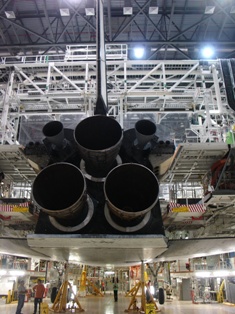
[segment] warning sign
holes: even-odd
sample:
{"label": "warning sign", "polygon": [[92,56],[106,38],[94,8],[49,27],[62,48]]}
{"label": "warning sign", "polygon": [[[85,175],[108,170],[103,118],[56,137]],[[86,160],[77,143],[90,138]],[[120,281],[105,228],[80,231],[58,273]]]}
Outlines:
{"label": "warning sign", "polygon": [[12,211],[13,212],[21,212],[22,213],[29,212],[29,208],[27,207],[13,206]]}
{"label": "warning sign", "polygon": [[49,307],[47,303],[43,302],[40,304],[40,311],[41,309],[40,313],[43,314],[48,314],[49,312]]}
{"label": "warning sign", "polygon": [[155,305],[154,303],[146,303],[146,309],[145,314],[156,314]]}
{"label": "warning sign", "polygon": [[189,208],[186,206],[179,206],[181,207],[176,207],[172,208],[172,212],[189,212]]}

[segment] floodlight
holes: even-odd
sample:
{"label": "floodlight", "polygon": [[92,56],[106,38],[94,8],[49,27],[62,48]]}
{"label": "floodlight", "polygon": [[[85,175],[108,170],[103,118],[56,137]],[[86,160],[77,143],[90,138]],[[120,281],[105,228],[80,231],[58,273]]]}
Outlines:
{"label": "floodlight", "polygon": [[149,14],[152,15],[150,14],[154,15],[157,15],[159,11],[159,10],[158,6],[153,6],[149,7]]}
{"label": "floodlight", "polygon": [[88,0],[86,1],[85,10],[86,16],[94,16],[95,14],[95,4],[94,0]]}
{"label": "floodlight", "polygon": [[12,19],[16,18],[14,11],[5,11],[5,14],[8,19]]}
{"label": "floodlight", "polygon": [[138,47],[134,48],[134,54],[135,58],[139,59],[143,58],[145,51],[143,47]]}
{"label": "floodlight", "polygon": [[215,6],[209,5],[205,7],[205,12],[203,13],[208,14],[213,14],[215,9]]}
{"label": "floodlight", "polygon": [[123,14],[126,15],[132,15],[133,13],[133,8],[131,4],[131,1],[129,0],[124,0]]}
{"label": "floodlight", "polygon": [[68,8],[61,8],[60,11],[60,15],[63,16],[70,16],[70,12]]}
{"label": "floodlight", "polygon": [[208,46],[202,49],[202,57],[207,58],[205,59],[210,59],[212,56],[213,58],[213,56],[215,52],[213,47],[209,46]]}

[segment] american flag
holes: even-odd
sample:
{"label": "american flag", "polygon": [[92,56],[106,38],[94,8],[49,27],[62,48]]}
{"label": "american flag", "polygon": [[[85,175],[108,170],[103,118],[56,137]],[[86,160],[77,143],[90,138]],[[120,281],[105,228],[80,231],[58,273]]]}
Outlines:
{"label": "american flag", "polygon": [[[23,212],[24,210],[25,212],[25,209],[29,207],[29,203],[27,202],[23,203],[15,204],[0,204],[0,212],[12,212],[16,211],[20,212],[21,207]],[[15,207],[15,211],[14,209]]]}
{"label": "american flag", "polygon": [[206,208],[204,204],[192,204],[188,205],[184,204],[183,205],[181,204],[170,202],[168,205],[169,213],[176,212],[181,212],[181,210],[182,208],[182,212],[199,213],[204,213],[206,210]]}

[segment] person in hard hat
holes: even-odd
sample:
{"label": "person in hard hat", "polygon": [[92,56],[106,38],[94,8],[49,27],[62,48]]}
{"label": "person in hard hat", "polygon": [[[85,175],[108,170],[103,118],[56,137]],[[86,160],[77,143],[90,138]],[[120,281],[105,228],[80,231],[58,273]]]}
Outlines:
{"label": "person in hard hat", "polygon": [[19,283],[18,289],[17,294],[18,292],[18,303],[16,311],[16,314],[21,314],[21,311],[24,305],[25,297],[26,292],[27,294],[27,290],[24,284],[25,284],[23,280],[22,279]]}
{"label": "person in hard hat", "polygon": [[34,299],[34,313],[32,314],[36,314],[37,312],[37,308],[39,304],[39,314],[40,312],[40,305],[42,302],[45,291],[45,288],[40,279],[39,280],[38,278],[37,283],[32,289],[33,290],[35,294]]}

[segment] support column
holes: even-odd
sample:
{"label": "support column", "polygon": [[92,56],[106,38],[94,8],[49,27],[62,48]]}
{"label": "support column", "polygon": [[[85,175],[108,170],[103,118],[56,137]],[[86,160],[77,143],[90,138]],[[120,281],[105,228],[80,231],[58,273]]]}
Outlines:
{"label": "support column", "polygon": [[[3,109],[1,119],[1,127],[0,140],[0,144],[4,144],[11,141],[11,140],[10,136],[8,139],[7,131],[7,127],[8,117],[10,102],[10,98],[12,95],[12,91],[14,76],[15,72],[13,70],[10,74],[6,90],[3,101]],[[13,143],[8,143],[11,144]]]}

